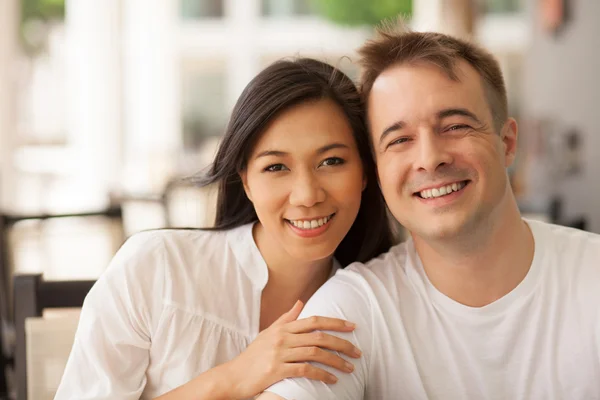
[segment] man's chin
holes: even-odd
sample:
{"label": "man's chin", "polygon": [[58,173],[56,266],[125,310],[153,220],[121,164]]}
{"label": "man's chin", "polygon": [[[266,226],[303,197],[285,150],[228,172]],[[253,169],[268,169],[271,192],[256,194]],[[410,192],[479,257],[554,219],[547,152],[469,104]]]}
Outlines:
{"label": "man's chin", "polygon": [[459,237],[460,230],[447,228],[442,229],[431,230],[427,231],[415,232],[415,235],[421,238],[422,240],[434,242],[451,241]]}
{"label": "man's chin", "polygon": [[454,240],[460,238],[465,232],[467,223],[459,218],[454,218],[438,217],[434,218],[425,219],[419,224],[413,224],[412,229],[409,227],[406,228],[412,233],[413,236],[417,236],[426,241],[439,241]]}

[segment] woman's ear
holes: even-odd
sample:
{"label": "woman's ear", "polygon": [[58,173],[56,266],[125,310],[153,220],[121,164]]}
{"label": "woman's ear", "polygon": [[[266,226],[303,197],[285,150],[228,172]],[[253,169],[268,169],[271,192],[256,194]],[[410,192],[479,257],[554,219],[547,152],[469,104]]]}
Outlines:
{"label": "woman's ear", "polygon": [[247,183],[247,170],[245,169],[239,172],[240,179],[241,178],[246,195],[251,202],[252,202],[251,192]]}

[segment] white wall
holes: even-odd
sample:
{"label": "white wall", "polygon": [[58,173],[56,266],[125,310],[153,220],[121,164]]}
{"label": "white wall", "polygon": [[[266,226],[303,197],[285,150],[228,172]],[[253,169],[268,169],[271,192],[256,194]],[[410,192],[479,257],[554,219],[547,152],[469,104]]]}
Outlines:
{"label": "white wall", "polygon": [[595,232],[600,232],[600,1],[596,0],[569,1],[572,5],[571,20],[560,35],[556,38],[541,29],[537,9],[537,2],[530,2],[528,13],[534,28],[531,39],[531,50],[526,54],[524,84],[524,102],[526,115],[537,118],[553,118],[561,121],[561,125],[576,127],[583,135],[583,170],[581,174],[560,184],[558,192],[564,199],[565,213],[570,217],[583,214],[588,217],[589,225],[588,229]]}
{"label": "white wall", "polygon": [[121,140],[122,134],[121,107],[120,20],[119,0],[104,0],[98,4],[84,1],[68,0],[66,4],[66,38],[68,47],[66,67],[67,105],[67,127],[68,143],[76,155],[77,170],[74,174],[80,189],[80,196],[86,198],[85,207],[94,208],[103,208],[108,201],[107,194],[114,188],[121,169]]}
{"label": "white wall", "polygon": [[122,20],[123,38],[124,141],[125,170],[123,183],[129,191],[152,192],[160,191],[166,180],[173,171],[176,158],[181,148],[181,135],[179,79],[179,62],[176,44],[176,31],[178,20],[177,10],[179,1],[163,1],[129,0],[121,3],[123,8]]}
{"label": "white wall", "polygon": [[16,123],[15,89],[16,73],[15,57],[17,52],[18,10],[19,1],[15,0],[1,0],[0,5],[0,25],[1,29],[0,38],[0,208],[12,208],[14,196],[10,195],[14,192],[13,155],[15,137]]}

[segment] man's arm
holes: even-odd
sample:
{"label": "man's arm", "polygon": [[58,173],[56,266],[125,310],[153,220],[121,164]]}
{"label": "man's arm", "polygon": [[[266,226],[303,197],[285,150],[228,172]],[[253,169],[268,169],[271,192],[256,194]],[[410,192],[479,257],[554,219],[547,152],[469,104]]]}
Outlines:
{"label": "man's arm", "polygon": [[362,277],[354,271],[340,271],[317,291],[307,303],[299,318],[304,318],[312,316],[323,316],[340,318],[356,323],[355,331],[345,333],[335,332],[328,332],[351,342],[362,351],[362,357],[354,359],[340,355],[354,365],[354,372],[347,374],[341,374],[326,366],[318,365],[338,377],[338,383],[328,384],[303,378],[286,379],[270,387],[257,399],[262,400],[286,399],[291,400],[335,399],[348,400],[362,400],[368,378],[373,342],[373,323],[370,297],[372,293]]}
{"label": "man's arm", "polygon": [[598,314],[596,322],[596,333],[595,331],[596,337],[596,347],[598,354],[598,362],[600,365],[600,306],[598,309]]}
{"label": "man's arm", "polygon": [[286,400],[282,397],[280,397],[280,396],[270,392],[264,392],[264,393],[260,395],[257,399],[260,400]]}

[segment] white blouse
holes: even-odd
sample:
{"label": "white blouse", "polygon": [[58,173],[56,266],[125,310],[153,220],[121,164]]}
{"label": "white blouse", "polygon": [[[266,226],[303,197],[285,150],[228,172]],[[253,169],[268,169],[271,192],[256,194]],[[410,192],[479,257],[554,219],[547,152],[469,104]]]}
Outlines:
{"label": "white blouse", "polygon": [[[259,332],[261,293],[268,280],[268,269],[253,239],[252,223],[229,231],[213,232],[194,230],[162,230],[139,233],[130,238],[118,252],[105,272],[91,290],[84,303],[73,347],[55,399],[108,399],[117,400],[154,398],[188,382],[200,374],[239,355],[255,338]],[[332,275],[340,266],[335,260]]]}

